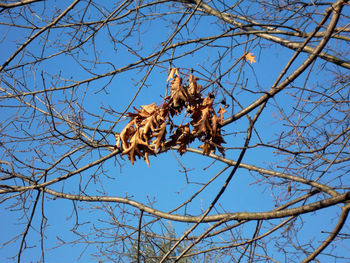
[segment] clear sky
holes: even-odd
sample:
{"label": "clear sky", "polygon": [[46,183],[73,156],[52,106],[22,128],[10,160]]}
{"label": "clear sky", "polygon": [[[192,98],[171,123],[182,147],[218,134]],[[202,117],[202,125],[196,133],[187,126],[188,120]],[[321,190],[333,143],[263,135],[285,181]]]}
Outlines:
{"label": "clear sky", "polygon": [[[126,156],[113,158],[105,162],[103,168],[106,175],[98,174],[94,175],[95,167],[71,178],[64,185],[65,192],[77,194],[79,184],[86,187],[83,191],[88,195],[108,195],[122,197],[129,197],[133,200],[151,205],[160,211],[170,211],[188,199],[226,165],[210,158],[188,152],[181,157],[174,149],[156,156],[151,156],[149,168],[143,160],[138,160],[132,166]],[[19,75],[26,75],[26,85],[33,90],[42,90],[43,86],[41,75],[44,70],[47,88],[57,87],[120,68],[136,60],[137,56],[146,57],[152,52],[162,47],[160,43],[166,41],[175,28],[167,22],[158,19],[139,24],[140,35],[133,34],[124,41],[113,43],[109,32],[116,37],[124,35],[130,24],[120,25],[110,25],[100,30],[98,34],[84,45],[85,51],[73,56],[60,55],[32,67],[26,67],[25,72],[15,71]],[[203,79],[198,84],[206,85],[205,79],[213,79],[210,71],[217,57],[223,56],[221,67],[225,70],[235,63],[245,52],[252,52],[256,57],[256,63],[251,64],[243,60],[221,82],[228,89],[235,87],[235,97],[243,106],[247,106],[269,89],[293,53],[276,45],[269,46],[263,41],[259,44],[238,45],[232,52],[226,52],[226,47],[233,45],[232,39],[228,38],[217,42],[215,47],[206,47],[193,54],[177,60],[175,66],[181,69],[194,69],[194,74]],[[104,222],[110,220],[108,213],[100,211],[103,204],[94,203],[86,204],[58,199],[54,200],[48,196],[44,204],[44,208],[47,227],[44,240],[46,262],[94,262],[98,262],[99,257],[91,257],[89,253],[99,253],[96,244],[60,245],[60,240],[73,241],[81,238],[73,233],[78,221],[78,231],[89,233],[95,228],[112,227]],[[86,110],[79,115],[87,126],[95,127],[100,116],[110,109],[116,112],[122,112],[137,92],[145,70],[137,69],[80,85],[72,96],[77,105],[82,105]],[[220,200],[216,210],[210,213],[237,212],[243,211],[252,212],[268,211],[275,208],[275,200],[286,192],[285,186],[274,189],[260,181],[261,177],[244,169],[239,169]],[[169,63],[162,63],[160,67],[155,67],[131,106],[138,107],[152,103],[161,104],[166,91]],[[275,139],[285,127],[279,121],[280,113],[271,100],[255,127],[258,134],[253,135],[251,145],[258,143],[260,138],[265,144]],[[10,200],[0,204],[1,244],[24,231],[25,226],[18,218],[20,213],[8,207],[15,200]],[[202,193],[187,206],[188,214],[199,215],[212,202],[232,168],[229,168]],[[42,206],[39,202],[32,226],[29,232],[26,245],[35,247],[23,251],[22,262],[36,262],[40,257],[40,226],[42,218]],[[219,34],[219,25],[209,18],[201,18],[201,21],[193,20],[175,37],[173,43],[183,37],[204,37]],[[48,55],[60,51],[65,38],[70,39],[69,29],[50,31],[46,49],[42,49],[43,41],[34,41],[27,47],[34,57],[39,56],[42,51]],[[8,33],[6,26],[0,25],[0,35],[7,35],[0,43],[0,59],[1,65],[18,46],[12,41],[27,38],[30,34],[30,30],[20,29],[12,29]],[[243,163],[266,167],[271,163],[276,163],[284,158],[271,149],[258,147],[249,150],[243,159]],[[246,117],[223,128],[227,147],[243,147],[247,122]],[[316,61],[312,70],[304,73],[293,85],[305,85],[311,88],[319,82],[326,81],[327,77],[319,73],[321,64]],[[309,233],[320,233],[322,219],[339,210],[331,207],[318,215],[319,221],[311,219],[312,215],[305,217],[303,224],[309,224],[303,238],[307,239]],[[15,255],[21,242],[18,240],[0,248],[0,262],[13,262],[10,257]],[[275,99],[279,105],[283,105],[285,112],[291,111],[298,101],[289,94],[283,91]],[[75,165],[81,167],[109,152],[103,151],[86,152]],[[117,118],[117,114],[110,111],[106,115],[106,121],[99,128],[108,129]],[[64,9],[67,3],[48,1],[46,5],[47,10]],[[68,98],[69,92],[57,92],[51,99],[58,103]],[[2,108],[0,121],[15,113],[15,108]],[[225,154],[228,159],[237,160],[240,150],[228,149]],[[179,236],[188,225],[171,221]],[[34,14],[41,15],[36,9],[42,3],[32,5],[33,23],[42,24]],[[26,122],[29,131],[39,132],[42,124]],[[96,10],[93,7],[85,19],[91,21],[100,17]],[[240,108],[227,98],[229,113],[236,113]],[[76,111],[78,107],[71,109],[63,104],[57,107],[65,114]],[[23,161],[29,160],[34,153],[18,152]],[[129,119],[126,119],[114,128],[114,132],[120,132]],[[57,145],[55,156],[65,152],[67,148]],[[255,229],[255,223],[243,233],[250,237]],[[302,54],[295,63],[291,70],[298,66],[306,56]],[[129,223],[137,226],[138,216],[131,217]],[[187,51],[188,47],[177,49],[175,56]],[[118,204],[115,209],[116,216],[125,207]],[[79,60],[90,67],[87,71],[79,66]],[[218,92],[215,102],[220,102],[225,96]],[[107,139],[110,144],[116,143],[112,133]],[[206,92],[216,90],[216,85],[209,85]],[[23,149],[33,146],[31,142],[23,143]],[[59,191],[63,185],[59,184],[52,188]],[[94,51],[100,54],[95,64]],[[31,61],[30,56],[25,56],[22,61]],[[243,42],[245,37],[237,37],[237,41]],[[132,47],[138,54],[134,54],[127,46]],[[199,144],[195,142],[192,148],[197,148]],[[20,17],[17,23],[25,23]],[[9,67],[18,62],[18,57]],[[139,212],[131,208],[130,213]],[[165,54],[161,60],[171,55]],[[38,107],[46,108],[38,102]],[[196,24],[195,31],[190,29]],[[250,91],[243,89],[244,84]],[[236,81],[243,82],[235,86]],[[185,174],[183,166],[188,170]],[[203,228],[194,233],[200,233]],[[135,110],[131,107],[128,111]]]}

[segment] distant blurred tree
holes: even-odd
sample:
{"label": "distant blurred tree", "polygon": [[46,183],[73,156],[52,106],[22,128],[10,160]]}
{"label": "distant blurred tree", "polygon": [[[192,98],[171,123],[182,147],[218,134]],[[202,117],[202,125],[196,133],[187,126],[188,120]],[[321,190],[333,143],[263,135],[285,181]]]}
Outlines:
{"label": "distant blurred tree", "polygon": [[[349,262],[350,232],[347,219],[350,207],[350,109],[350,26],[350,7],[347,0],[327,1],[262,0],[218,1],[188,0],[56,1],[0,1],[0,205],[2,228],[6,231],[0,235],[0,260],[44,262],[48,256],[56,257],[62,247],[73,253],[80,249],[82,262],[87,255],[103,262],[153,262],[311,262]],[[125,170],[131,173],[127,186],[119,183],[124,178],[119,174]],[[195,76],[200,87],[195,97],[190,76]],[[137,157],[151,160],[150,167],[143,169]],[[171,200],[163,192],[179,193]],[[174,228],[164,232],[167,220]],[[156,201],[167,203],[165,208]],[[176,69],[181,79],[176,80]]]}
{"label": "distant blurred tree", "polygon": [[[145,236],[145,240],[136,240],[132,246],[128,255],[132,262],[137,262],[138,259],[141,259],[141,262],[145,262],[149,263],[154,262],[159,262],[170,248],[173,246],[176,241],[176,235],[173,228],[170,223],[166,228],[163,236],[160,238],[148,236]],[[171,252],[172,253],[168,257],[175,258],[184,250],[186,245],[184,244],[177,247],[175,251]],[[188,263],[193,262],[188,258],[181,258],[178,262],[184,263]]]}

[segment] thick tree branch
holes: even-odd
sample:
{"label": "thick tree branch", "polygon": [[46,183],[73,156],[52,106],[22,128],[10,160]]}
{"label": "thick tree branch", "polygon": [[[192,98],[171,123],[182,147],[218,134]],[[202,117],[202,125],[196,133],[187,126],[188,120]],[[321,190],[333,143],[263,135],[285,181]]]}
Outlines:
{"label": "thick tree branch", "polygon": [[215,222],[223,220],[226,222],[234,220],[238,221],[245,220],[258,220],[262,219],[266,220],[300,215],[312,212],[342,203],[350,200],[350,192],[348,192],[326,199],[296,208],[292,208],[281,211],[263,212],[252,213],[248,212],[226,213],[225,214],[209,215],[202,219],[202,216],[185,216],[167,213],[150,207],[143,204],[142,203],[125,198],[108,196],[90,196],[74,195],[55,191],[48,188],[43,188],[38,190],[40,190],[59,198],[62,198],[71,200],[91,202],[113,202],[127,204],[152,215],[162,218],[175,221],[193,223],[200,221],[204,223],[211,222]]}
{"label": "thick tree branch", "polygon": [[0,2],[0,7],[4,9],[13,8],[13,7],[17,7],[21,6],[26,5],[37,2],[41,2],[44,0],[22,0],[17,2],[11,3],[4,3]]}

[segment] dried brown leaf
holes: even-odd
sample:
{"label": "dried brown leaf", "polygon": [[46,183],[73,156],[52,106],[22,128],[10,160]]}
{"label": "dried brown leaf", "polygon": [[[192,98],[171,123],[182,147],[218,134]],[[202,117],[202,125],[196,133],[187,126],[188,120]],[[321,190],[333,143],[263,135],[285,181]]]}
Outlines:
{"label": "dried brown leaf", "polygon": [[171,146],[178,145],[179,147],[178,151],[180,154],[181,155],[185,153],[188,145],[192,142],[193,142],[194,138],[190,131],[189,124],[185,124],[187,125],[181,125],[175,130],[173,135],[171,136],[170,137],[171,141],[167,144]]}
{"label": "dried brown leaf", "polygon": [[[196,116],[197,120],[193,120],[192,124],[194,128],[193,133],[195,136],[200,136],[204,133],[210,132],[212,130],[210,120],[210,110],[212,110],[208,107],[203,107],[205,108],[200,109],[196,112],[194,116]],[[200,116],[200,118],[197,117]]]}
{"label": "dried brown leaf", "polygon": [[202,153],[205,155],[208,155],[213,152],[215,153],[215,146],[210,143],[210,141],[206,140],[203,145],[202,145],[198,147],[202,149]]}
{"label": "dried brown leaf", "polygon": [[149,164],[148,155],[154,155],[156,154],[154,150],[150,146],[148,142],[143,140],[141,136],[142,136],[140,129],[137,129],[135,133],[133,135],[129,142],[129,147],[124,149],[122,153],[123,154],[127,155],[132,164],[134,163],[136,155],[138,157],[144,157],[145,161]]}
{"label": "dried brown leaf", "polygon": [[172,103],[170,105],[176,108],[184,106],[186,101],[187,101],[186,91],[185,91],[183,86],[182,85],[182,81],[180,77],[176,76],[174,80],[172,81],[171,90],[171,96],[170,98]]}
{"label": "dried brown leaf", "polygon": [[168,81],[174,77],[174,74],[179,77],[179,75],[178,68],[171,68],[170,72],[167,79],[167,83],[170,82]]}
{"label": "dried brown leaf", "polygon": [[191,95],[192,96],[198,96],[198,95],[200,92],[201,85],[197,84],[197,78],[191,74],[189,77],[189,92]]}
{"label": "dried brown leaf", "polygon": [[254,53],[247,53],[245,56],[246,61],[249,61],[251,64],[256,62],[255,57],[257,57],[252,54]]}
{"label": "dried brown leaf", "polygon": [[155,151],[158,151],[165,143],[166,127],[167,123],[165,122],[164,121],[161,125],[152,136],[157,138],[151,143],[155,146],[154,147]]}
{"label": "dried brown leaf", "polygon": [[220,104],[220,107],[217,113],[220,115],[220,119],[219,117],[220,121],[221,126],[223,123],[223,117],[224,119],[223,114],[227,112]]}

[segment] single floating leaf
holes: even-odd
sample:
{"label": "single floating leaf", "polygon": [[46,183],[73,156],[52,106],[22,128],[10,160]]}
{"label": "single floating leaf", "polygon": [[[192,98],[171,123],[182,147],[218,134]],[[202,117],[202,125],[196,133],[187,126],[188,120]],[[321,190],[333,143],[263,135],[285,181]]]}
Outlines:
{"label": "single floating leaf", "polygon": [[246,61],[249,61],[251,64],[256,62],[255,57],[257,57],[252,54],[254,53],[247,53],[245,56]]}

